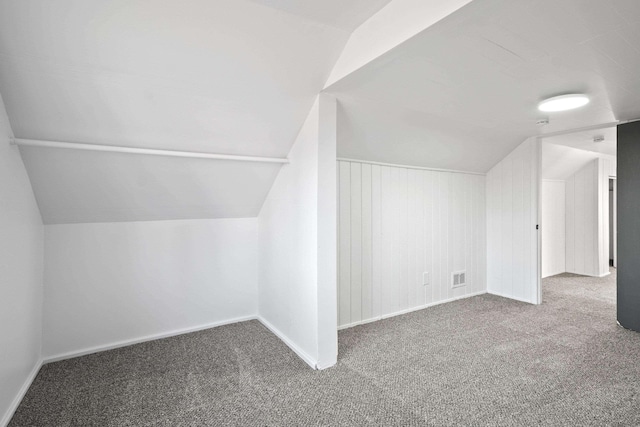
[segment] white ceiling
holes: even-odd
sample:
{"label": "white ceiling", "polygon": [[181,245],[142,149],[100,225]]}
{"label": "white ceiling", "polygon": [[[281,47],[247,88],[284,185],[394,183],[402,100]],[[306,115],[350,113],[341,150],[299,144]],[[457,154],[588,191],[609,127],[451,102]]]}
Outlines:
{"label": "white ceiling", "polygon": [[[617,148],[617,127],[609,127],[603,129],[591,130],[544,138],[544,141],[551,144],[562,145],[588,151],[616,156]],[[604,137],[604,142],[594,142],[594,137]]]}
{"label": "white ceiling", "polygon": [[351,33],[354,30],[365,21],[389,3],[392,0],[352,0],[348,1],[340,0],[250,0],[250,1],[280,10],[316,22],[341,29]]}
{"label": "white ceiling", "polygon": [[338,105],[338,157],[407,165],[414,165],[463,171],[475,171],[484,172],[484,165],[492,164],[496,155],[490,148],[495,142],[505,138],[505,132],[499,128],[486,129],[476,126],[456,126],[457,121],[453,119],[428,115],[400,105],[392,108],[375,100],[371,100],[343,97]]}
{"label": "white ceiling", "polygon": [[[0,0],[0,88],[15,137],[229,154],[285,157],[318,94],[322,89],[352,30],[386,4],[387,0],[182,0],[91,0]],[[640,117],[640,3],[636,0],[589,1],[579,0],[475,0],[326,89],[339,98],[338,155],[343,157],[484,173],[525,139],[534,134]],[[278,166],[84,152],[23,149],[23,155],[45,223],[256,216],[278,170]],[[536,105],[541,98],[569,91],[588,92],[593,102],[578,111],[550,115],[551,125],[538,129]]]}
{"label": "white ceiling", "polygon": [[53,2],[45,0],[23,1],[0,0],[0,87],[16,137],[233,154],[268,156],[285,156],[348,37],[348,33],[244,0],[122,0],[110,1],[60,0]]}
{"label": "white ceiling", "polygon": [[[229,154],[285,157],[349,36],[349,30],[385,4],[387,0],[280,1],[214,0],[123,0],[101,1],[75,0],[0,0],[0,88],[15,137],[24,138]],[[269,165],[151,159],[47,150],[25,150],[24,157],[45,222],[78,222],[203,217],[255,216],[274,179],[277,166]],[[147,177],[148,187],[137,185],[138,173]],[[126,169],[144,167],[144,172]]]}
{"label": "white ceiling", "polygon": [[563,145],[558,145],[545,142],[542,145],[542,169],[541,174],[543,179],[554,180],[566,180],[590,162],[597,158],[607,158],[615,162],[615,156],[589,151],[579,149]]}
{"label": "white ceiling", "polygon": [[[478,172],[486,172],[527,137],[544,132],[551,132],[640,117],[640,32],[640,2],[636,0],[589,1],[579,0],[475,0],[451,15],[326,89],[337,96],[340,102],[338,153],[341,157]],[[550,114],[550,125],[540,128],[534,123],[542,116],[535,108],[540,99],[567,92],[586,92],[591,98],[591,104],[573,112]]]}

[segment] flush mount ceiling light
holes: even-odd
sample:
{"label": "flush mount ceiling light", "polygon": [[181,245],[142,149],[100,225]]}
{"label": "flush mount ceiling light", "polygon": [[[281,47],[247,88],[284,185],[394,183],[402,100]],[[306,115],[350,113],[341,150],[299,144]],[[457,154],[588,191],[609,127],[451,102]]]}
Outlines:
{"label": "flush mount ceiling light", "polygon": [[538,110],[545,112],[556,112],[569,110],[581,107],[589,103],[589,98],[583,94],[567,94],[546,99],[538,104]]}

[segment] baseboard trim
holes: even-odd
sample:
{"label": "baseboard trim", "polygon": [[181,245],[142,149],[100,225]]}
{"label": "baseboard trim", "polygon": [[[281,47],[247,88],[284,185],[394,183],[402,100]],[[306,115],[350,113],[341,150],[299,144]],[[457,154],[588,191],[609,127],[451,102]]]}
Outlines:
{"label": "baseboard trim", "polygon": [[324,366],[319,366],[315,360],[295,344],[284,334],[269,322],[260,316],[256,315],[250,315],[211,323],[188,328],[181,329],[159,334],[149,335],[134,339],[120,341],[113,343],[60,354],[39,359],[3,417],[0,421],[0,427],[6,427],[13,416],[18,407],[38,373],[41,367],[45,364],[87,355],[146,342],[200,331],[230,324],[253,320],[259,321],[290,348],[306,363],[313,369],[325,369],[334,365]]}
{"label": "baseboard trim", "polygon": [[1,421],[0,422],[0,426],[5,427],[8,425],[15,412],[23,399],[34,380],[43,364],[43,360],[39,359],[35,364],[32,370],[20,389],[18,393],[5,413]]}
{"label": "baseboard trim", "polygon": [[134,339],[121,341],[105,345],[97,346],[46,357],[42,359],[41,364],[50,363],[110,350],[146,342],[200,331],[230,324],[253,320],[258,320],[288,346],[306,363],[314,369],[320,369],[316,361],[304,351],[295,344],[284,334],[269,322],[260,316],[256,315],[240,317],[188,328],[181,329],[159,334],[149,335]]}
{"label": "baseboard trim", "polygon": [[546,278],[555,276],[561,274],[568,273],[565,271],[559,271],[557,272],[553,272],[545,275],[541,275],[541,279],[545,279]]}
{"label": "baseboard trim", "polygon": [[46,357],[43,360],[43,364],[64,360],[87,355],[146,342],[200,331],[230,324],[259,319],[256,315],[250,315],[211,323],[188,328],[180,329],[158,334],[148,335],[143,337],[115,342],[110,344],[97,346]]}
{"label": "baseboard trim", "polygon": [[488,291],[487,293],[491,295],[499,296],[500,297],[517,301],[529,304],[537,305],[537,304],[529,300],[522,298],[515,297],[501,293],[493,291]]}
{"label": "baseboard trim", "polygon": [[322,370],[330,368],[336,365],[337,362],[332,362],[324,364],[320,363],[317,363],[316,369],[318,370]]}
{"label": "baseboard trim", "polygon": [[456,297],[438,301],[415,307],[379,316],[373,318],[351,323],[344,325],[338,327],[338,330],[342,330],[354,327],[401,315],[402,315],[421,310],[431,307],[464,299],[482,295],[488,292],[485,290]]}
{"label": "baseboard trim", "polygon": [[567,271],[565,272],[568,273],[582,276],[586,277],[590,277],[601,278],[609,276],[611,273],[609,270],[608,272],[601,274],[603,275],[593,275],[579,272]]}
{"label": "baseboard trim", "polygon": [[289,347],[293,351],[306,363],[314,370],[320,369],[316,360],[309,355],[303,350],[301,349],[283,333],[273,325],[261,316],[258,316],[257,319],[268,329]]}

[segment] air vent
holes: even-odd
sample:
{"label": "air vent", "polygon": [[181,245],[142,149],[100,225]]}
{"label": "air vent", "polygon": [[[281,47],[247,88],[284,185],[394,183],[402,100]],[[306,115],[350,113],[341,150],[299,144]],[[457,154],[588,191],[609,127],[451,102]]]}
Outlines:
{"label": "air vent", "polygon": [[454,288],[464,286],[466,285],[466,271],[456,271],[458,272],[453,272],[451,278],[452,287]]}

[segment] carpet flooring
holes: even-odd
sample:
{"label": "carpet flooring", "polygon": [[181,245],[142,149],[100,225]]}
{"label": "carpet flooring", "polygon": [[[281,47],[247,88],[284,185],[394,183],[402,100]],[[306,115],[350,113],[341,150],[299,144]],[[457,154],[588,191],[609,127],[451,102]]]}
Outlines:
{"label": "carpet flooring", "polygon": [[533,306],[490,295],[474,297],[339,332],[339,363],[326,371],[313,371],[256,320],[44,365],[12,420],[10,426],[296,426],[550,425],[557,426],[609,425],[640,426],[640,334],[620,328],[615,322],[615,272],[602,280],[566,274],[543,280],[543,306]]}

